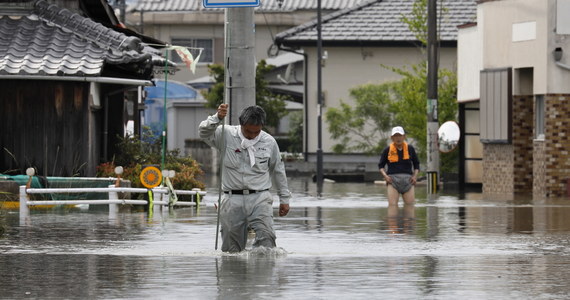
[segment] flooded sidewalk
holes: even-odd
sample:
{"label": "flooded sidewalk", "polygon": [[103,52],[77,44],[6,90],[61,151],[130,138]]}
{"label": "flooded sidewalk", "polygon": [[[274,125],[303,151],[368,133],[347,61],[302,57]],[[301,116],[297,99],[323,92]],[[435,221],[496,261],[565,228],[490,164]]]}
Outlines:
{"label": "flooded sidewalk", "polygon": [[388,210],[384,185],[343,183],[325,184],[322,198],[317,198],[314,184],[306,179],[291,178],[291,189],[294,194],[290,215],[275,218],[278,249],[273,251],[251,251],[230,255],[214,250],[215,240],[217,191],[211,188],[204,200],[208,204],[200,209],[181,208],[148,217],[144,212],[126,212],[111,220],[107,212],[84,209],[32,212],[29,226],[19,226],[17,212],[5,213],[0,220],[7,231],[0,237],[0,287],[2,299],[295,299],[489,299],[567,299],[570,292],[567,281],[570,276],[570,199],[546,200],[519,199],[509,200],[484,198],[481,194],[458,195],[444,192],[429,200],[421,186],[417,188],[417,202],[412,210]]}

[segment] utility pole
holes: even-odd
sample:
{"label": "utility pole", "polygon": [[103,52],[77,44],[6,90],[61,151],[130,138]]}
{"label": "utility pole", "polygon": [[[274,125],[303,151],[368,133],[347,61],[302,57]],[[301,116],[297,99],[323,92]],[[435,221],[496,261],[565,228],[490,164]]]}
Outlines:
{"label": "utility pole", "polygon": [[322,134],[322,108],[323,104],[322,93],[322,49],[321,6],[321,0],[317,0],[317,35],[318,33],[317,42],[317,92],[318,104],[317,111],[317,129],[318,133],[317,148],[317,175],[316,179],[317,185],[317,195],[320,197],[322,193],[323,183],[324,180],[323,167]]}
{"label": "utility pole", "polygon": [[427,39],[428,71],[427,77],[428,81],[427,94],[427,165],[428,189],[428,194],[434,194],[438,192],[439,174],[439,167],[438,130],[439,125],[438,122],[438,53],[437,30],[437,4],[436,0],[428,0],[428,7],[427,26],[428,34]]}
{"label": "utility pole", "polygon": [[233,7],[225,9],[225,85],[224,102],[229,104],[229,124],[235,125],[239,124],[238,120],[239,114],[244,108],[256,104],[255,81],[255,57],[254,53],[255,47],[255,38],[254,7]]}

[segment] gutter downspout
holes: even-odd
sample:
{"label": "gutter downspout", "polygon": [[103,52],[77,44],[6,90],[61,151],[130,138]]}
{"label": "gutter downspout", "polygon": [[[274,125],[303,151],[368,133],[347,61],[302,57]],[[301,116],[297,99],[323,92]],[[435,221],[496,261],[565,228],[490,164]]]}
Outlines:
{"label": "gutter downspout", "polygon": [[556,65],[562,68],[570,71],[570,65],[565,64],[558,61],[554,62],[556,63]]}
{"label": "gutter downspout", "polygon": [[32,75],[1,75],[0,79],[11,79],[16,80],[20,79],[27,80],[42,80],[65,81],[90,82],[104,83],[111,84],[131,85],[142,86],[154,86],[153,82],[149,80],[128,79],[124,78],[104,77],[91,77],[69,76],[54,76]]}
{"label": "gutter downspout", "polygon": [[304,111],[304,151],[303,155],[304,157],[304,161],[307,162],[308,160],[308,103],[307,99],[308,91],[308,83],[307,85],[308,77],[308,70],[307,65],[308,55],[303,52],[298,52],[292,49],[282,48],[281,45],[277,45],[279,50],[293,53],[304,56],[304,82],[303,80],[304,86],[304,95],[303,99]]}

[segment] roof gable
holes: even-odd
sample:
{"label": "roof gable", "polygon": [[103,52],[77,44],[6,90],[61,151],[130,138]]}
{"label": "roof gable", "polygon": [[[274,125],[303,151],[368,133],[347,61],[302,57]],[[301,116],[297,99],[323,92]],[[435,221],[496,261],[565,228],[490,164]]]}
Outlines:
{"label": "roof gable", "polygon": [[[392,43],[397,42],[414,43],[418,41],[402,20],[402,16],[411,13],[414,0],[370,0],[353,7],[327,15],[322,18],[321,32],[323,44],[338,44],[354,42],[363,43]],[[444,13],[439,16],[441,21],[439,31],[440,41],[445,42],[457,42],[457,26],[472,21],[476,16],[476,0],[446,0],[437,2],[445,8]],[[314,20],[277,34],[275,39],[276,43],[289,46],[309,44],[316,45],[317,37],[317,21]]]}

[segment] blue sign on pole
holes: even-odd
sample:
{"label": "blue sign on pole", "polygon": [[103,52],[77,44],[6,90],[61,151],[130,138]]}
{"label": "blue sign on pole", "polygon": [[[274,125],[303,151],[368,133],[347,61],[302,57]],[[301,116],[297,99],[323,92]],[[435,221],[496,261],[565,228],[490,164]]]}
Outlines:
{"label": "blue sign on pole", "polygon": [[260,5],[260,0],[203,0],[203,6],[206,8],[222,8],[243,7],[256,7]]}

